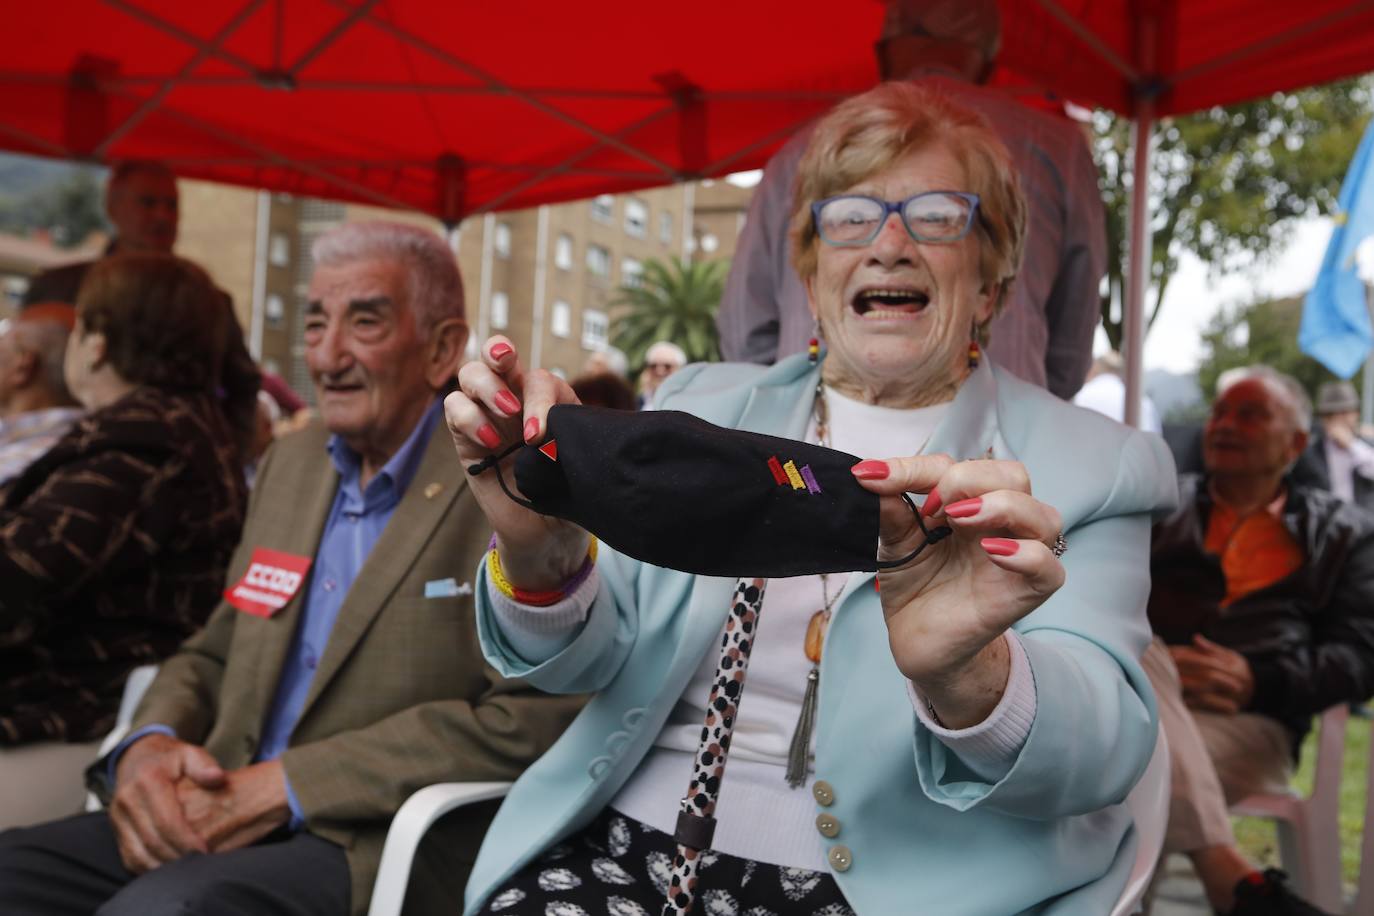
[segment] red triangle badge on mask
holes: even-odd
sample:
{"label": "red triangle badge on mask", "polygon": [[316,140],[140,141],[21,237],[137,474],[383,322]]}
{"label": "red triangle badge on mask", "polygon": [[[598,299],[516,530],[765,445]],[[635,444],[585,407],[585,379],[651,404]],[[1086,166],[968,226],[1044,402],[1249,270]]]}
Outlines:
{"label": "red triangle badge on mask", "polygon": [[224,592],[224,599],[239,610],[252,615],[269,618],[286,605],[299,590],[312,563],[312,558],[294,555],[256,546],[243,577]]}
{"label": "red triangle badge on mask", "polygon": [[551,460],[556,462],[558,460],[557,453],[557,447],[556,440],[550,440],[539,447],[539,451]]}

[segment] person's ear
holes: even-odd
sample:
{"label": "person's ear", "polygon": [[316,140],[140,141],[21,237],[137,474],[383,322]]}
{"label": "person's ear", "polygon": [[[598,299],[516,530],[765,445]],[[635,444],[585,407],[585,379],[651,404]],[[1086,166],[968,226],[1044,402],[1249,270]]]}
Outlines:
{"label": "person's ear", "polygon": [[981,327],[991,320],[996,311],[996,307],[1005,289],[1005,282],[997,282],[984,285],[980,290],[974,311],[975,323]]}
{"label": "person's ear", "polygon": [[469,330],[464,319],[450,318],[441,321],[431,330],[426,347],[426,378],[431,388],[437,390],[443,388],[455,377],[465,355]]}
{"label": "person's ear", "polygon": [[1290,461],[1296,461],[1299,456],[1305,451],[1309,441],[1309,433],[1306,429],[1295,430],[1290,447]]}

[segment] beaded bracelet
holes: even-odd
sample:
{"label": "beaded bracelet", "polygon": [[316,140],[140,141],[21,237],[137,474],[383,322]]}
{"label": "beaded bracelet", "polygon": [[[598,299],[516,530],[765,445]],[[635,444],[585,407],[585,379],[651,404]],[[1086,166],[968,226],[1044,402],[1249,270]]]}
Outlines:
{"label": "beaded bracelet", "polygon": [[516,587],[507,579],[501,566],[493,535],[487,557],[487,565],[488,575],[492,582],[502,594],[517,602],[528,606],[543,607],[552,605],[562,600],[577,589],[589,576],[594,565],[597,554],[597,538],[591,538],[587,557],[577,572],[558,589],[545,591],[530,591]]}

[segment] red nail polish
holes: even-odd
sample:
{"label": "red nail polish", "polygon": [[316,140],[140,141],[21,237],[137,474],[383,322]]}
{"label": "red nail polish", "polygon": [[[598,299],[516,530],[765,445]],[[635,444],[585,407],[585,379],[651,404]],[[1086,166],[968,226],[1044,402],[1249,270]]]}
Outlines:
{"label": "red nail polish", "polygon": [[508,343],[501,342],[492,346],[489,351],[491,360],[499,360],[514,350]]}
{"label": "red nail polish", "polygon": [[996,556],[1013,556],[1019,549],[1019,543],[1013,539],[993,537],[981,539],[980,544],[987,553]]}
{"label": "red nail polish", "polygon": [[937,488],[932,488],[927,496],[922,508],[922,515],[926,517],[932,517],[938,512],[942,505],[942,499]]}
{"label": "red nail polish", "polygon": [[889,467],[885,461],[871,459],[862,461],[852,467],[851,471],[854,476],[862,480],[879,480],[886,479],[889,475]]}
{"label": "red nail polish", "polygon": [[945,507],[946,516],[957,518],[965,518],[973,516],[980,512],[982,504],[981,498],[976,497],[955,502]]}
{"label": "red nail polish", "polygon": [[500,438],[494,427],[489,424],[485,424],[477,430],[477,436],[482,443],[488,448],[493,449],[500,445]]}
{"label": "red nail polish", "polygon": [[538,418],[532,417],[526,420],[523,430],[524,439],[528,442],[538,437],[540,429]]}
{"label": "red nail polish", "polygon": [[507,415],[513,415],[519,412],[521,407],[519,399],[514,396],[511,392],[503,390],[497,392],[493,399],[496,405],[501,411]]}

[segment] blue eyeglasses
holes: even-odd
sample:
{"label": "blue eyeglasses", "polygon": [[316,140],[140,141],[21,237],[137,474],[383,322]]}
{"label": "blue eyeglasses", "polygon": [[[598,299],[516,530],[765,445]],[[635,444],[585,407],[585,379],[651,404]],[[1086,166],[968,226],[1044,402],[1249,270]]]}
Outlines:
{"label": "blue eyeglasses", "polygon": [[865,195],[844,195],[828,198],[812,204],[811,209],[817,231],[822,240],[833,246],[854,247],[867,245],[876,238],[890,214],[897,213],[910,236],[916,241],[940,244],[958,241],[967,234],[979,209],[980,198],[977,194],[954,191],[928,191],[895,202],[887,201]]}

